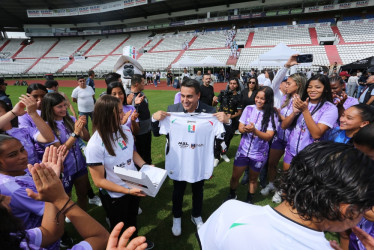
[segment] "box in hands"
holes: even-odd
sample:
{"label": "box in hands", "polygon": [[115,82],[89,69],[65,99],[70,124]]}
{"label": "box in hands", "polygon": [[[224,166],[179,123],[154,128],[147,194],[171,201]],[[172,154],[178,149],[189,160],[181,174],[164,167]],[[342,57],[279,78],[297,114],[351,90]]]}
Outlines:
{"label": "box in hands", "polygon": [[143,165],[139,171],[132,170],[128,170],[122,167],[114,166],[114,171],[122,180],[126,182],[126,184],[132,188],[136,188],[140,189],[149,196],[154,197],[156,196],[158,192],[166,178],[167,174],[167,171],[163,169],[148,165]]}

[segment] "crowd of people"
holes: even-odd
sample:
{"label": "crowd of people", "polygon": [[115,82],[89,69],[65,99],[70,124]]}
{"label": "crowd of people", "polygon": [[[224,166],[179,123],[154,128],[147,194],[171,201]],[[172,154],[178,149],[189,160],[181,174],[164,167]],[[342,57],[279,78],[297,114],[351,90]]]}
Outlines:
{"label": "crowd of people", "polygon": [[[155,243],[138,236],[137,217],[141,212],[139,204],[145,193],[124,181],[115,174],[113,165],[136,171],[147,165],[152,165],[152,136],[166,135],[165,166],[169,178],[173,180],[172,207],[173,221],[172,234],[179,237],[182,233],[183,199],[187,183],[192,185],[192,203],[191,220],[196,226],[198,239],[203,249],[267,249],[306,248],[363,249],[373,247],[374,225],[374,143],[374,76],[368,75],[363,87],[354,97],[344,91],[351,91],[350,83],[358,88],[358,80],[345,82],[338,74],[316,74],[309,77],[300,72],[288,75],[289,69],[298,64],[294,54],[276,74],[271,70],[265,70],[257,75],[255,71],[243,78],[238,70],[230,73],[226,89],[215,96],[211,71],[200,75],[199,79],[190,79],[186,71],[173,104],[165,110],[150,113],[147,98],[143,91],[149,74],[132,76],[130,92],[123,87],[120,74],[110,73],[105,76],[106,90],[95,100],[94,72],[89,71],[89,78],[77,76],[77,86],[70,97],[59,91],[57,81],[49,80],[44,84],[32,83],[14,106],[6,92],[6,82],[0,79],[0,214],[3,226],[0,236],[7,249],[58,249],[61,244],[77,249],[152,249]],[[211,177],[221,159],[233,163],[232,175],[227,180],[229,186],[224,204],[213,213],[205,223],[202,217],[204,198],[204,182]],[[89,203],[104,207],[111,234],[85,211]],[[272,201],[279,204],[276,208],[255,206],[259,178],[262,196],[273,192]],[[73,247],[64,227],[64,221],[72,223],[84,240]],[[229,155],[230,142],[236,133],[242,135],[235,155]],[[340,245],[324,238],[324,231],[340,232]],[[237,197],[237,190],[241,188],[240,183],[248,185],[246,197]],[[88,177],[88,171],[99,192],[95,196]],[[74,185],[78,203],[70,199]],[[173,74],[168,70],[168,86],[172,83]],[[160,71],[155,78],[155,87],[160,82]],[[78,112],[74,110],[70,100],[77,102]],[[276,169],[283,156],[282,171]],[[89,118],[92,122],[92,131],[87,130]],[[234,201],[239,198],[245,202]]]}

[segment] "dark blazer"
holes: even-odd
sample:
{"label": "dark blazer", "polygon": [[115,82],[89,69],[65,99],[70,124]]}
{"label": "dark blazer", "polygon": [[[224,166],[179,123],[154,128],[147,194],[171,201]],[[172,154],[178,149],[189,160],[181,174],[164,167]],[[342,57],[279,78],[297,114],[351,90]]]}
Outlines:
{"label": "dark blazer", "polygon": [[[216,113],[216,109],[213,107],[203,103],[199,101],[199,103],[198,107],[195,111],[195,113]],[[167,109],[167,112],[186,112],[183,107],[182,103],[176,103],[178,104],[169,105]],[[155,121],[157,122],[152,122],[152,130],[155,137],[156,137],[160,136],[159,131],[159,121]]]}

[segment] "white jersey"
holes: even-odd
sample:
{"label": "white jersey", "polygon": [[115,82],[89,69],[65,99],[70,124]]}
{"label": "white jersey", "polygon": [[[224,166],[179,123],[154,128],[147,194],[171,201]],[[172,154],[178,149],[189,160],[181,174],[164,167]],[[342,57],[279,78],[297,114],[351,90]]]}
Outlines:
{"label": "white jersey", "polygon": [[222,123],[217,120],[212,114],[200,113],[193,113],[171,112],[170,115],[160,122],[160,134],[169,134],[169,139],[166,145],[166,157],[165,168],[170,178],[179,181],[186,181],[192,183],[205,179],[209,179],[212,175],[214,162],[214,145],[215,137],[223,139],[225,131]]}
{"label": "white jersey", "polygon": [[316,249],[320,250],[325,249],[331,249],[329,242],[324,238],[324,233],[308,228],[289,219],[280,214],[268,205],[264,207],[253,205],[238,201],[231,200],[224,203],[221,207],[216,210],[198,231],[198,234],[201,244],[203,250],[236,249],[234,250],[249,249],[259,250],[280,249]]}
{"label": "white jersey", "polygon": [[[130,129],[126,125],[122,125],[123,132],[124,132],[127,138],[127,142],[122,138],[119,133],[114,136],[115,140],[112,145],[116,156],[113,156],[109,154],[104,145],[102,139],[97,131],[93,134],[89,141],[85,150],[86,162],[89,164],[96,164],[100,163],[104,166],[106,175],[106,179],[114,183],[124,187],[129,188],[129,186],[114,173],[114,166],[122,166],[126,169],[131,170],[137,170],[133,162],[134,142],[133,136]],[[109,195],[113,198],[118,198],[123,196],[125,194],[115,192],[107,191]],[[93,168],[96,166],[92,166]]]}

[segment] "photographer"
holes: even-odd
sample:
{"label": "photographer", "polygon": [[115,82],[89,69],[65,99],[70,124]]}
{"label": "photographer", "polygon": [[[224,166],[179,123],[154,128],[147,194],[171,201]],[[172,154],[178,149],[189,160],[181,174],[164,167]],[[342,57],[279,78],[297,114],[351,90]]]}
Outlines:
{"label": "photographer", "polygon": [[219,162],[219,158],[223,158],[227,162],[231,161],[226,154],[229,148],[230,142],[233,137],[234,133],[238,128],[239,123],[239,119],[242,113],[241,96],[237,93],[240,91],[240,87],[238,78],[229,78],[229,84],[227,89],[222,91],[218,97],[213,97],[213,104],[214,106],[219,103],[218,111],[227,114],[231,115],[232,124],[228,125],[224,125],[226,132],[224,140],[224,145],[222,145],[222,142],[217,140],[215,148],[215,157],[214,166],[217,166]]}

